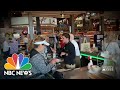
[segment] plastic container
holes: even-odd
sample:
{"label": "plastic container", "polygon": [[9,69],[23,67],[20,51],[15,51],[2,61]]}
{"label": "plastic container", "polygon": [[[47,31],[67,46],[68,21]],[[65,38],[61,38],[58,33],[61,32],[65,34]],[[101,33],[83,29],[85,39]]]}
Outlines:
{"label": "plastic container", "polygon": [[101,73],[102,69],[102,68],[96,65],[95,65],[91,66],[91,67],[88,72],[91,73],[97,74]]}

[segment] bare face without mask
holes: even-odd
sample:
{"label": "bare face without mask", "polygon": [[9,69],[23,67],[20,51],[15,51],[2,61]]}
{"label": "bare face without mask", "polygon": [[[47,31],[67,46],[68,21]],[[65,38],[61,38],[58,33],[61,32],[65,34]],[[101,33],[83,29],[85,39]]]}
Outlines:
{"label": "bare face without mask", "polygon": [[67,43],[68,41],[68,37],[67,39],[64,35],[62,38],[63,38],[63,43]]}

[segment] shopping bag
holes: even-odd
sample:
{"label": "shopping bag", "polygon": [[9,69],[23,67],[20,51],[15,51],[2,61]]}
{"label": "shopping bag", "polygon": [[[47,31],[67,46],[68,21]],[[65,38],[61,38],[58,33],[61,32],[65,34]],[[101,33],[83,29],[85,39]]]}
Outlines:
{"label": "shopping bag", "polygon": [[90,50],[90,42],[87,42],[86,38],[85,37],[82,44],[81,42],[81,51],[85,52],[89,52]]}

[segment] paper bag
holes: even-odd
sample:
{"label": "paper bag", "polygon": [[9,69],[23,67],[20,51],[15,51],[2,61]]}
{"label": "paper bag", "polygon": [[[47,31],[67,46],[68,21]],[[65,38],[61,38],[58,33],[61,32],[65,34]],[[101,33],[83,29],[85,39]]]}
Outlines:
{"label": "paper bag", "polygon": [[89,52],[90,50],[90,42],[87,42],[86,38],[85,37],[82,44],[81,42],[81,51],[85,52]]}

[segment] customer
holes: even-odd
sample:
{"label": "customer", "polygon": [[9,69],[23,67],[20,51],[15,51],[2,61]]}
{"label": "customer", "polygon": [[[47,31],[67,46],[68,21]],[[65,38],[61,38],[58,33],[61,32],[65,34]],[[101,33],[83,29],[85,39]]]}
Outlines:
{"label": "customer", "polygon": [[65,43],[63,43],[62,34],[61,35],[60,33],[59,38],[60,49],[63,49],[65,45]]}
{"label": "customer", "polygon": [[75,67],[75,49],[74,45],[70,42],[70,35],[67,33],[63,33],[62,37],[63,35],[63,41],[65,44],[64,50],[61,52],[60,56],[63,56],[64,60],[64,61],[66,68],[74,69]]}
{"label": "customer", "polygon": [[56,49],[57,51],[57,56],[60,57],[60,54],[63,49],[64,49],[65,43],[64,43],[62,38],[62,34],[60,32],[58,39],[58,43],[56,43],[57,45]]}
{"label": "customer", "polygon": [[118,39],[117,42],[119,46],[120,49],[120,35],[118,35]]}
{"label": "customer", "polygon": [[7,38],[6,37],[3,43],[3,47],[4,59],[6,59],[10,54],[10,47],[9,42]]}
{"label": "customer", "polygon": [[105,40],[104,38],[103,49],[101,50],[105,51],[104,50],[108,51],[110,56],[108,57],[110,58],[106,58],[104,62],[104,65],[107,66],[111,65],[112,62],[113,64],[113,65],[115,68],[115,72],[110,75],[112,75],[116,78],[119,78],[120,80],[120,49],[117,42],[116,43],[117,36],[116,32],[110,31],[108,32],[107,33]]}
{"label": "customer", "polygon": [[11,39],[9,43],[10,49],[10,55],[15,54],[13,53],[18,53],[18,43],[17,38],[16,40],[13,36],[12,41]]}
{"label": "customer", "polygon": [[76,64],[76,68],[80,67],[80,52],[78,44],[74,39],[74,35],[72,34],[70,34],[70,40],[73,45],[74,45],[75,49],[76,56],[75,59]]}
{"label": "customer", "polygon": [[26,46],[28,46],[28,42],[29,40],[26,34],[23,39],[23,41],[25,45],[25,51],[27,55],[28,51],[28,47]]}
{"label": "customer", "polygon": [[52,69],[59,60],[57,59],[52,59],[49,63],[48,60],[45,59],[44,53],[45,45],[49,46],[49,42],[48,44],[41,36],[37,36],[34,43],[34,48],[31,50],[30,55],[30,62],[32,65],[32,70],[31,68],[32,73],[32,77],[30,78],[34,78],[35,77],[33,76],[37,76],[35,78],[37,79],[44,79],[49,78],[45,75],[48,74],[50,72],[51,72]]}
{"label": "customer", "polygon": [[[51,49],[52,48],[53,49],[51,46],[51,45],[47,46],[46,46],[44,50],[44,54],[46,59],[47,59],[47,55],[50,53],[51,55],[53,53]],[[46,42],[50,43],[49,36],[45,35],[39,35],[46,40]]]}

